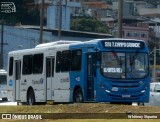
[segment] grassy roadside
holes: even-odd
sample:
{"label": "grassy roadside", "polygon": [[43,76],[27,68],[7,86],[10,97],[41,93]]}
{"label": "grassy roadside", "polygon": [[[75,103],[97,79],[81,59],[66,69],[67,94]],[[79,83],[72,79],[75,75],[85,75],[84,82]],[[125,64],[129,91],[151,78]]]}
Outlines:
{"label": "grassy roadside", "polygon": [[81,103],[79,104],[64,104],[48,105],[44,105],[26,106],[0,106],[0,113],[15,113],[19,112],[24,113],[124,113],[128,112],[137,113],[160,113],[160,107],[158,106],[139,106],[123,105],[99,103]]}
{"label": "grassy roadside", "polygon": [[[53,122],[51,121],[60,122],[102,122],[110,121],[113,122],[117,122],[117,120],[120,122],[143,122],[159,122],[160,120],[156,119],[149,119],[151,120],[145,119],[130,119],[126,118],[126,119],[120,117],[119,113],[124,113],[122,114],[131,113],[134,115],[139,114],[141,113],[142,115],[146,113],[147,114],[151,113],[151,114],[155,115],[158,113],[159,118],[160,116],[160,107],[155,106],[140,106],[122,105],[113,104],[95,103],[82,103],[78,104],[66,104],[48,105],[44,105],[26,106],[0,106],[0,113],[25,113],[23,114],[32,113],[34,114],[39,113],[50,113],[54,115],[54,113],[68,113],[68,115],[70,114],[79,113],[83,113],[82,115],[79,115],[83,118],[84,112],[86,117],[88,115],[91,113],[93,113],[93,117],[97,114],[103,114],[109,116],[110,119],[88,119],[61,119],[62,118],[51,120],[53,119],[34,120],[36,122],[42,121],[45,122]],[[5,120],[5,122],[15,121],[16,122],[28,122],[32,120]],[[114,119],[115,114],[111,114],[114,113],[116,113],[119,117],[116,119]],[[4,121],[2,120],[0,120],[0,121]]]}

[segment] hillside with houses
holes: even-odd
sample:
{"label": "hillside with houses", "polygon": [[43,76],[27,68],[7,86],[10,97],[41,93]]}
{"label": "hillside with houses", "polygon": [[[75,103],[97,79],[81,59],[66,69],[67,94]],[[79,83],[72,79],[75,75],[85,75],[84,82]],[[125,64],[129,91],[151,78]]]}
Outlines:
{"label": "hillside with houses", "polygon": [[[61,30],[62,32],[61,39],[76,40],[80,40],[84,41],[95,38],[106,37],[108,33],[114,36],[112,37],[118,37],[118,14],[119,10],[118,5],[118,0],[61,0],[61,18],[60,15],[60,4],[58,0],[44,0],[43,35],[43,43],[55,41],[59,39],[58,34],[59,25],[61,25]],[[3,33],[4,65],[6,69],[7,56],[8,52],[12,50],[31,48],[35,47],[39,42],[40,20],[41,0],[23,0],[19,2],[19,0],[12,0],[14,3],[16,8],[16,12],[8,13],[0,12],[0,37]],[[159,0],[149,1],[151,0],[123,0],[123,4],[122,31],[122,38],[128,38],[141,39],[146,41],[149,46],[151,52],[156,45],[159,49],[160,33],[160,4]],[[86,20],[90,19],[100,23],[102,23],[98,25],[99,30],[105,29],[108,31],[100,31],[101,37],[95,34],[95,29],[92,29],[95,24],[88,25],[80,25],[82,23],[78,22],[82,19]],[[87,35],[87,34],[81,38],[82,32],[85,33],[88,31],[91,33],[92,37]],[[82,27],[81,30],[78,27],[79,25]],[[2,29],[2,24],[3,26],[3,32]],[[62,20],[60,24],[60,19]],[[90,23],[94,21],[89,21]],[[104,27],[100,29],[99,27]]]}

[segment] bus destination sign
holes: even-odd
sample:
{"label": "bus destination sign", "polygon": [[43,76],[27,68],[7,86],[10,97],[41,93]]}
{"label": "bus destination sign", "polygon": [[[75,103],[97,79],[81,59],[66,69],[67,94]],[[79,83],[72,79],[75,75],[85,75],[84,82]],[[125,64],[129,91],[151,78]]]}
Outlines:
{"label": "bus destination sign", "polygon": [[144,47],[143,43],[144,44],[143,42],[139,42],[135,41],[136,42],[132,41],[105,41],[102,43],[104,47],[109,48],[134,48],[139,49]]}

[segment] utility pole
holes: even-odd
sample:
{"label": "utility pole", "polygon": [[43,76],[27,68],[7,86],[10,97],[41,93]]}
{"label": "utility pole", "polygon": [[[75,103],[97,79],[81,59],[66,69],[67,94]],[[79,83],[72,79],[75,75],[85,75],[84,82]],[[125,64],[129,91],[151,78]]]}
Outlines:
{"label": "utility pole", "polygon": [[118,37],[121,38],[122,38],[122,26],[123,20],[122,22],[123,18],[123,0],[119,0],[118,3]]}
{"label": "utility pole", "polygon": [[0,42],[1,46],[0,61],[0,69],[3,69],[3,31],[4,33],[3,29],[4,23],[3,24],[3,19],[2,19],[1,32],[1,44]]}
{"label": "utility pole", "polygon": [[3,69],[3,54],[4,50],[3,52],[3,46],[8,44],[6,43],[4,43],[4,37],[3,39],[4,31],[4,20],[2,18],[1,23],[1,41],[0,46],[1,44],[0,48],[1,47],[0,60],[0,69]]}
{"label": "utility pole", "polygon": [[62,20],[62,0],[59,0],[59,15],[58,13],[59,17],[58,15],[59,19],[58,32],[58,37],[59,41],[61,38],[61,34]]}
{"label": "utility pole", "polygon": [[39,40],[39,44],[43,43],[43,25],[44,11],[44,0],[42,0],[41,4],[40,15],[40,31]]}
{"label": "utility pole", "polygon": [[157,51],[160,51],[160,49],[158,49],[157,50],[156,45],[153,50],[154,51],[151,51],[149,55],[151,55],[153,52],[153,62],[152,75],[152,82],[156,82],[157,81],[157,77],[156,64],[157,66],[156,62],[157,58],[156,59],[157,53]]}
{"label": "utility pole", "polygon": [[156,82],[157,73],[156,70],[156,52],[157,50],[155,46],[154,48],[154,59],[153,72],[153,82]]}

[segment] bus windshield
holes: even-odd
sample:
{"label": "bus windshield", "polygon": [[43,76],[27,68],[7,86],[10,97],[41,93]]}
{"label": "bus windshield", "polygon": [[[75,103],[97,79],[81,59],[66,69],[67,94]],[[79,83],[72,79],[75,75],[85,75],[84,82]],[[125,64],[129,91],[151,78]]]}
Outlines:
{"label": "bus windshield", "polygon": [[113,52],[102,52],[101,61],[101,71],[102,75],[108,78],[128,79],[139,78],[145,78],[148,74],[148,62],[147,57],[148,59],[147,53],[143,53],[135,52],[136,53],[115,52],[111,51]]}

